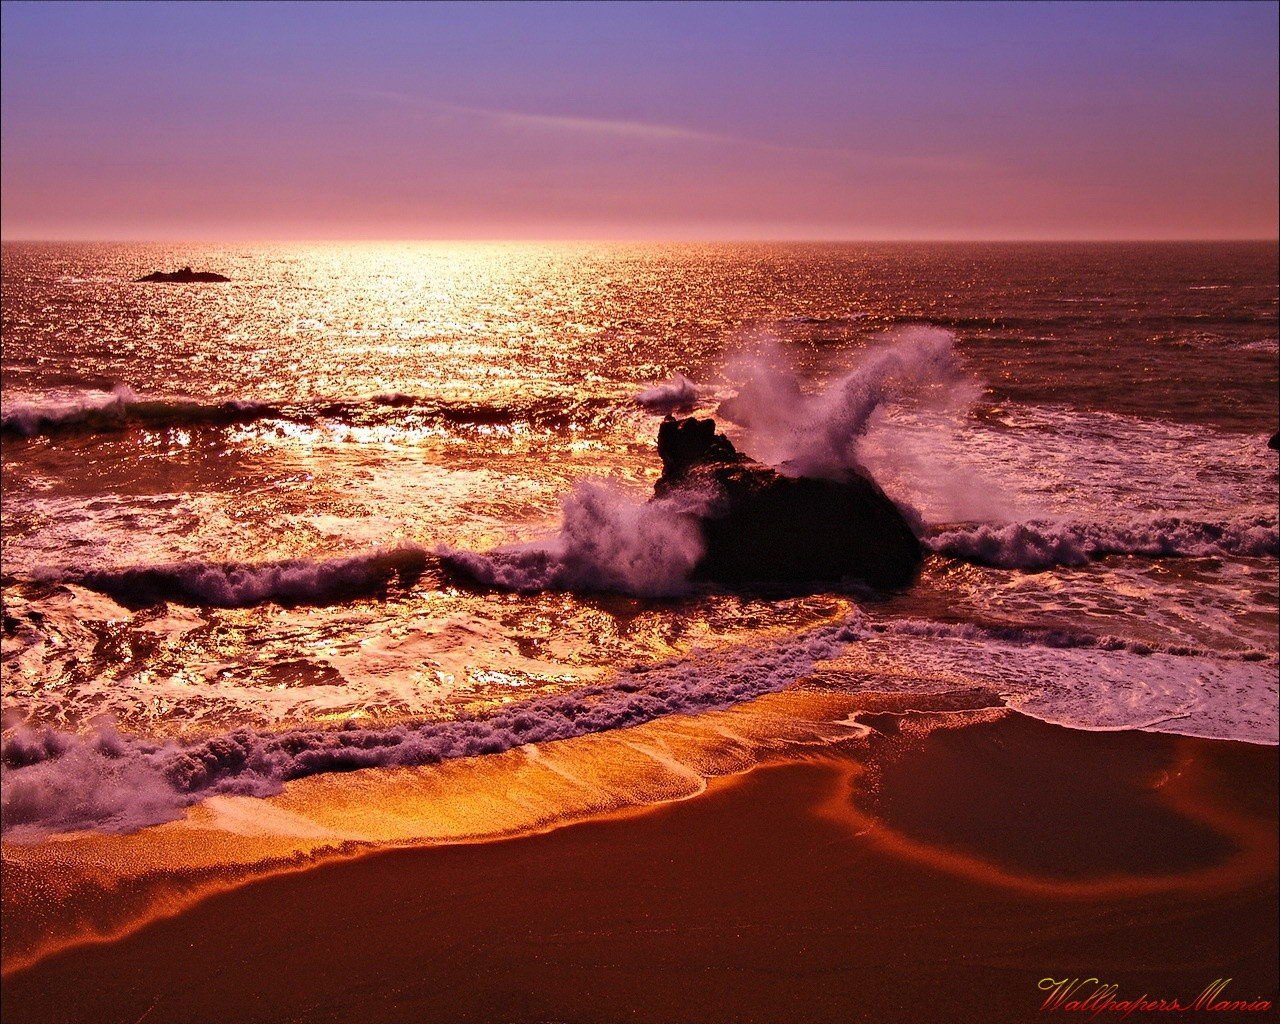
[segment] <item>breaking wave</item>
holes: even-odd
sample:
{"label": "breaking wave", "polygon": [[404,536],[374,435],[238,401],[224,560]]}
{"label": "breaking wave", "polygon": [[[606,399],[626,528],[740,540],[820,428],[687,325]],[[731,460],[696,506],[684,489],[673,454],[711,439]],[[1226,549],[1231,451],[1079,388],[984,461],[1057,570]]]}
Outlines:
{"label": "breaking wave", "polygon": [[677,373],[670,381],[642,391],[634,396],[634,402],[649,412],[662,413],[688,412],[696,406],[700,396],[699,389],[683,374]]}
{"label": "breaking wave", "polygon": [[932,639],[952,639],[999,643],[1005,645],[1108,652],[1121,652],[1138,655],[1160,655],[1250,662],[1277,661],[1275,653],[1254,649],[1231,651],[1214,650],[1191,645],[1161,644],[1072,629],[1031,627],[1012,624],[986,624],[970,622],[948,622],[907,618],[869,623],[863,629],[863,636],[885,634]]}
{"label": "breaking wave", "polygon": [[6,729],[0,761],[5,769],[0,821],[8,839],[33,840],[52,832],[86,829],[123,833],[180,817],[187,807],[213,795],[267,796],[280,792],[285,782],[322,773],[381,767],[427,765],[447,759],[501,752],[528,743],[548,742],[643,723],[666,715],[712,711],[785,688],[812,672],[817,663],[834,657],[858,634],[848,621],[819,627],[767,648],[747,646],[621,671],[611,683],[507,706],[492,715],[376,728],[357,726],[269,733],[246,728],[192,743],[124,735],[107,724],[86,735],[15,723]]}
{"label": "breaking wave", "polygon": [[1225,523],[1208,522],[1178,517],[1158,517],[1127,523],[1105,523],[1045,520],[1006,524],[978,524],[942,531],[926,539],[926,543],[936,553],[994,567],[1037,570],[1058,566],[1078,566],[1111,555],[1132,555],[1148,557],[1203,557],[1221,555],[1244,557],[1276,557],[1280,552],[1280,536],[1275,519],[1259,516]]}
{"label": "breaking wave", "polygon": [[840,478],[848,469],[865,471],[858,448],[880,413],[904,400],[946,408],[966,407],[978,390],[965,374],[955,350],[955,334],[938,328],[914,327],[895,331],[890,344],[866,351],[857,366],[815,394],[805,394],[797,376],[776,348],[757,359],[733,360],[726,373],[740,382],[737,394],[719,406],[719,414],[751,431],[752,452],[768,463],[785,466],[794,475]]}
{"label": "breaking wave", "polygon": [[616,403],[606,399],[536,399],[509,406],[489,403],[455,402],[401,393],[385,393],[359,399],[318,400],[306,403],[279,403],[242,399],[208,402],[182,397],[142,397],[126,386],[119,385],[109,391],[85,391],[63,396],[51,395],[8,403],[0,417],[0,430],[9,435],[31,437],[39,435],[112,433],[136,426],[157,429],[241,424],[264,420],[279,420],[306,425],[333,422],[348,426],[376,426],[397,419],[465,427],[497,426],[523,424],[546,430],[570,430],[580,425],[597,425],[616,413]]}
{"label": "breaking wave", "polygon": [[791,366],[788,354],[777,346],[767,346],[763,355],[731,361],[725,374],[739,386],[736,394],[720,404],[717,414],[746,430],[744,445],[753,455],[789,475],[840,479],[852,471],[875,479],[920,534],[927,520],[1008,517],[1012,500],[958,440],[963,434],[968,413],[982,392],[979,383],[967,371],[956,350],[956,337],[952,332],[931,326],[910,326],[888,331],[877,345],[863,352],[856,366],[814,391]]}
{"label": "breaking wave", "polygon": [[1067,630],[1039,630],[1010,624],[982,626],[976,624],[899,620],[862,629],[862,642],[851,650],[848,667],[835,663],[853,685],[866,685],[864,673],[871,673],[876,690],[917,692],[961,686],[985,688],[998,693],[1006,706],[1048,722],[1085,730],[1136,729],[1274,745],[1276,741],[1276,656],[1269,651],[1217,651],[1149,644]]}
{"label": "breaking wave", "polygon": [[426,570],[430,556],[419,546],[406,543],[395,547],[379,548],[364,554],[320,560],[296,559],[264,563],[192,561],[89,571],[62,579],[108,595],[127,607],[138,608],[164,601],[204,606],[244,607],[273,601],[282,604],[312,604],[340,600],[377,592],[395,580],[407,585]]}
{"label": "breaking wave", "polygon": [[685,594],[704,549],[699,517],[713,507],[714,496],[687,488],[651,501],[597,481],[584,481],[563,498],[561,527],[549,536],[481,552],[441,545],[432,550],[409,541],[355,555],[318,559],[299,558],[268,562],[190,560],[65,572],[35,572],[34,581],[75,584],[105,594],[128,608],[142,608],[165,601],[197,606],[244,607],[271,602],[284,605],[327,604],[381,592],[393,584],[407,587],[430,569],[465,585],[526,593],[550,591],[621,594],[649,598],[668,598]]}
{"label": "breaking wave", "polygon": [[486,586],[522,592],[565,590],[581,592],[615,592],[647,597],[671,597],[687,591],[691,574],[704,551],[697,515],[708,507],[711,498],[685,489],[660,499],[640,500],[599,482],[580,483],[563,501],[561,528],[551,537],[481,553],[449,548],[437,550],[444,569]]}
{"label": "breaking wave", "polygon": [[185,399],[143,399],[127,386],[119,385],[109,391],[80,393],[64,397],[51,396],[36,400],[13,402],[0,416],[0,428],[3,432],[28,437],[65,431],[92,433],[121,430],[131,423],[156,427],[187,426],[248,422],[277,414],[273,406],[253,401],[237,400],[209,403]]}

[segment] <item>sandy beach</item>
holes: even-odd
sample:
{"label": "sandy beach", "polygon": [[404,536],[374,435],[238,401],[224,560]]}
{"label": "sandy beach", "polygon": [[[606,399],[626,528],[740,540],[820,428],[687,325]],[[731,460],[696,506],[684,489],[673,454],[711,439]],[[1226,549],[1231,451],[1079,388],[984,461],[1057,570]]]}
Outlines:
{"label": "sandy beach", "polygon": [[1221,998],[1274,1001],[1276,992],[1276,748],[1137,733],[1079,733],[1005,713],[956,728],[934,728],[939,717],[881,714],[865,719],[877,732],[818,755],[772,759],[751,771],[714,780],[701,796],[515,838],[374,854],[262,879],[214,895],[112,942],[71,949],[5,977],[5,1021],[718,1021],[1017,1021],[1043,1018],[1041,979],[1090,979],[1118,986],[1117,1000],[1143,996],[1190,1001],[1217,979],[1232,979]]}

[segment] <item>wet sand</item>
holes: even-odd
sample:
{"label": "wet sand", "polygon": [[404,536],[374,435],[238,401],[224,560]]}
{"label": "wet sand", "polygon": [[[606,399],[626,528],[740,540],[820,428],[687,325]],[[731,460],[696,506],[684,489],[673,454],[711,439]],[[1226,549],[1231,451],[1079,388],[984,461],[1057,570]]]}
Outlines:
{"label": "wet sand", "polygon": [[[1120,986],[1118,996],[1192,999],[1216,978],[1232,978],[1224,997],[1275,1000],[1277,984],[1276,749],[1138,733],[1078,733],[1008,714],[954,729],[933,729],[927,716],[871,715],[873,742],[770,764],[720,780],[692,799],[495,842],[390,851],[270,877],[216,895],[114,941],[66,950],[5,977],[5,1022],[441,1021],[579,1022],[1014,1021],[1084,1016],[1041,1013],[1041,978],[1097,978]],[[1213,1019],[1271,1019],[1255,1013]]]}

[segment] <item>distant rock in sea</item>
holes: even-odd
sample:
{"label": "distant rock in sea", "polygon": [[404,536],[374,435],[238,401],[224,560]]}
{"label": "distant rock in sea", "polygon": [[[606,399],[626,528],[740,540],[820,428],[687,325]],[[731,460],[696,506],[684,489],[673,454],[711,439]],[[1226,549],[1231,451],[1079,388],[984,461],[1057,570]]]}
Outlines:
{"label": "distant rock in sea", "polygon": [[658,498],[688,487],[717,495],[699,520],[706,549],[694,572],[699,577],[734,586],[757,584],[795,584],[821,580],[857,579],[880,589],[898,589],[914,582],[923,561],[922,546],[899,509],[869,477],[850,470],[839,480],[787,475],[740,454],[710,419],[666,419],[660,426],[657,445],[665,469],[654,490]]}
{"label": "distant rock in sea", "polygon": [[197,283],[207,283],[230,282],[229,278],[213,272],[203,271],[195,271],[188,266],[172,272],[156,271],[135,280],[139,282]]}

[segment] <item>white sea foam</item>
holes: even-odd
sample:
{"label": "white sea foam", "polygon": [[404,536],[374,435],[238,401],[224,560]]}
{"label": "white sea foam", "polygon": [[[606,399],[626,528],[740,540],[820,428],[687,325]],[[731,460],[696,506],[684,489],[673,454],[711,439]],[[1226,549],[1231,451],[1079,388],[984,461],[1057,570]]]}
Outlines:
{"label": "white sea foam", "polygon": [[637,724],[666,715],[714,710],[784,688],[811,673],[820,662],[835,657],[856,633],[849,622],[817,627],[776,644],[695,653],[688,659],[637,667],[619,672],[610,684],[509,705],[492,715],[374,728],[353,726],[336,730],[300,730],[278,733],[242,729],[202,741],[185,743],[124,736],[106,724],[85,735],[7,722],[3,748],[2,822],[8,839],[29,840],[54,832],[88,828],[115,832],[128,831],[182,816],[185,808],[209,796],[224,794],[264,796],[278,792],[286,781],[320,773],[383,766],[425,765],[444,759],[494,753],[528,743],[546,742]]}
{"label": "white sea foam", "polygon": [[1153,643],[1107,634],[1100,634],[1074,629],[1036,627],[1004,623],[950,622],[922,619],[904,618],[866,622],[863,633],[868,636],[887,634],[924,638],[954,639],[978,642],[991,642],[1009,646],[1072,649],[1093,649],[1103,651],[1126,652],[1140,655],[1161,654],[1235,661],[1276,663],[1276,654],[1253,648],[1225,652],[1187,644]]}
{"label": "white sea foam", "polygon": [[650,412],[661,413],[687,412],[695,407],[700,397],[699,389],[689,378],[677,372],[670,381],[644,390],[634,396],[634,401],[640,406]]}
{"label": "white sea foam", "polygon": [[128,606],[140,606],[165,601],[223,607],[241,607],[272,601],[283,603],[321,603],[348,598],[376,590],[395,578],[405,581],[418,577],[426,568],[429,554],[417,544],[403,543],[395,547],[379,548],[357,555],[324,559],[295,559],[263,563],[185,561],[89,571],[59,579],[108,594]]}
{"label": "white sea foam", "polygon": [[378,727],[358,726],[276,732],[242,729],[200,741],[155,740],[122,735],[106,724],[84,735],[8,722],[4,740],[3,824],[8,838],[22,841],[77,828],[124,832],[181,816],[186,807],[214,794],[270,796],[293,778],[359,768],[418,765],[634,725],[669,714],[707,712],[785,688],[816,672],[853,690],[920,692],[979,690],[998,693],[1008,705],[1046,721],[1090,730],[1137,729],[1276,743],[1276,663],[1266,654],[1221,657],[1204,651],[1153,648],[1114,638],[1069,632],[910,620],[871,621],[858,615],[774,643],[695,652],[689,658],[620,670],[609,682],[506,706],[492,715]]}
{"label": "white sea foam", "polygon": [[157,428],[245,423],[266,419],[282,419],[297,424],[337,423],[356,428],[395,423],[433,421],[458,428],[526,423],[547,429],[567,429],[579,424],[603,422],[616,413],[615,403],[604,399],[567,398],[562,396],[530,396],[514,405],[451,401],[432,396],[391,392],[362,397],[313,398],[299,402],[277,403],[248,398],[204,400],[182,396],[145,396],[122,384],[109,391],[50,392],[16,399],[5,404],[0,424],[4,432],[29,436],[67,432],[91,433],[116,431],[132,423]]}
{"label": "white sea foam", "polygon": [[945,530],[928,538],[926,542],[934,552],[986,565],[1005,568],[1043,569],[1058,565],[1077,566],[1109,555],[1132,555],[1148,557],[1200,557],[1224,555],[1243,557],[1276,557],[1280,550],[1280,534],[1275,517],[1255,516],[1219,523],[1172,517],[1154,517],[1126,522],[1037,521],[1005,524],[982,523]]}
{"label": "white sea foam", "polygon": [[817,389],[794,370],[782,346],[765,346],[764,354],[731,360],[725,374],[738,384],[738,393],[721,404],[716,416],[741,428],[740,448],[789,472],[838,476],[848,466],[868,472],[897,503],[930,525],[977,521],[1000,524],[1043,520],[1110,523],[1118,506],[1131,516],[1179,516],[1223,524],[1275,508],[1275,462],[1263,439],[1208,427],[1060,406],[1005,405],[970,415],[982,389],[964,371],[949,331],[921,326],[890,333],[880,346],[863,351],[856,366]]}
{"label": "white sea foam", "polygon": [[128,386],[118,385],[109,391],[91,391],[49,395],[15,400],[7,404],[0,416],[0,428],[27,436],[32,436],[45,430],[81,421],[96,415],[122,415],[124,408],[138,400],[137,394]]}
{"label": "white sea foam", "polygon": [[839,669],[859,676],[865,685],[875,689],[922,691],[970,686],[996,690],[1009,706],[1049,722],[1089,730],[1136,729],[1273,744],[1277,742],[1277,668],[1274,656],[1248,657],[1155,650],[1105,637],[1091,644],[1083,637],[1038,642],[1033,632],[1001,634],[1001,630],[920,628],[919,624],[891,625],[864,631],[864,642],[851,646]]}
{"label": "white sea foam", "polygon": [[891,331],[875,346],[863,352],[856,366],[815,391],[806,386],[779,345],[767,346],[763,355],[731,360],[725,374],[738,383],[738,393],[721,404],[717,415],[747,430],[741,446],[752,455],[791,474],[837,478],[852,470],[870,474],[916,522],[1003,517],[1018,510],[1015,502],[958,440],[968,426],[964,417],[982,389],[967,373],[955,350],[956,335],[937,327],[913,326]]}
{"label": "white sea foam", "polygon": [[654,501],[634,497],[604,483],[580,482],[564,500],[561,528],[551,537],[481,553],[443,547],[437,551],[444,566],[484,585],[525,592],[549,590],[608,591],[645,596],[672,596],[686,591],[691,573],[704,551],[697,515],[708,507],[711,497],[685,490]]}
{"label": "white sea foam", "polygon": [[737,395],[721,406],[720,415],[749,428],[753,455],[775,464],[785,464],[798,475],[838,477],[850,468],[862,469],[860,446],[878,414],[905,400],[941,409],[963,408],[977,395],[976,386],[966,375],[955,351],[955,336],[950,331],[924,326],[900,329],[889,336],[888,343],[865,351],[856,367],[813,395],[804,392],[796,375],[776,348],[761,358],[733,360],[726,374],[740,383]]}
{"label": "white sea foam", "polygon": [[245,398],[211,402],[182,397],[143,397],[127,386],[118,385],[110,391],[89,391],[60,394],[56,392],[15,401],[7,405],[0,417],[0,430],[28,436],[71,429],[114,430],[133,420],[153,427],[188,426],[211,423],[232,423],[258,419],[275,413],[274,406]]}

